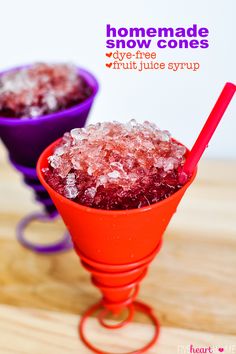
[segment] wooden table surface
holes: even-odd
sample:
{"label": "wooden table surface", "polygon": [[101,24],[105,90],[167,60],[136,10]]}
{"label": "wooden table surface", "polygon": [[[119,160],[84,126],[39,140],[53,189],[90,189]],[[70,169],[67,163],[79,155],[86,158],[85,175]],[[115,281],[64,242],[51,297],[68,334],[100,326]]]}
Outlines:
{"label": "wooden table surface", "polygon": [[[236,161],[224,161],[204,160],[200,165],[197,179],[187,192],[168,228],[164,237],[164,245],[162,251],[151,264],[148,275],[142,283],[139,298],[152,306],[162,325],[159,342],[149,353],[161,354],[190,353],[190,344],[199,347],[216,346],[214,353],[219,352],[217,347],[224,347],[224,353],[236,354],[236,176]],[[79,317],[85,309],[99,299],[99,292],[90,284],[89,276],[82,268],[74,251],[53,255],[37,255],[19,245],[15,237],[15,228],[19,220],[28,213],[41,208],[34,202],[32,192],[21,181],[21,176],[8,164],[5,150],[0,146],[0,353],[35,354],[90,353],[78,339],[77,328]],[[145,342],[153,329],[143,318],[138,317],[135,323],[116,333],[107,333],[98,327],[96,320],[91,319],[89,325],[94,342],[103,347],[109,352],[126,352]],[[35,224],[28,229],[29,238],[46,243],[62,234],[64,227],[60,221],[50,225]]]}

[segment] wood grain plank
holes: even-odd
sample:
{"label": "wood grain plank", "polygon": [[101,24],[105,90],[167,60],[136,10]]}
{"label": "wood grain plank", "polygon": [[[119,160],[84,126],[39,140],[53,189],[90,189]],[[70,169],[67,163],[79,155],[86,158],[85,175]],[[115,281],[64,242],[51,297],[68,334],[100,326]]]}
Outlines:
{"label": "wood grain plank", "polygon": [[[54,353],[61,354],[72,353],[87,354],[91,353],[82,343],[79,339],[77,331],[79,316],[55,312],[32,309],[21,309],[4,305],[0,305],[0,353],[3,354],[50,354]],[[189,348],[192,343],[196,347],[214,347],[217,352],[219,347],[223,347],[225,349],[224,353],[236,354],[236,336],[223,335],[186,330],[168,327],[162,327],[158,343],[148,352],[151,354],[164,354],[189,353]],[[106,331],[100,328],[95,319],[90,319],[88,323],[87,330],[88,335],[95,345],[106,350],[110,353],[120,353],[130,351],[145,344],[152,334],[153,328],[149,325],[140,324],[134,323],[116,332]]]}

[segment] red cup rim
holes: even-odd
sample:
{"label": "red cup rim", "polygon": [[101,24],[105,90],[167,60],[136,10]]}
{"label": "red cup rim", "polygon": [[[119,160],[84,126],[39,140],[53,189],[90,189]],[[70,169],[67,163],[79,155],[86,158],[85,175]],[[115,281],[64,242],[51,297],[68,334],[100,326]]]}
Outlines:
{"label": "red cup rim", "polygon": [[186,190],[191,184],[195,178],[197,173],[197,166],[194,171],[194,172],[188,182],[181,188],[176,192],[167,198],[163,200],[153,204],[139,208],[124,210],[108,210],[88,207],[70,200],[60,194],[53,189],[45,180],[42,173],[42,168],[47,168],[49,164],[43,165],[43,161],[45,157],[49,157],[53,149],[59,142],[63,138],[59,138],[47,147],[42,153],[38,159],[36,169],[38,177],[43,186],[51,193],[56,193],[57,197],[61,202],[77,209],[85,211],[92,214],[111,215],[121,215],[138,214],[153,209],[157,208],[166,204],[177,197],[180,193],[181,194],[183,189]]}

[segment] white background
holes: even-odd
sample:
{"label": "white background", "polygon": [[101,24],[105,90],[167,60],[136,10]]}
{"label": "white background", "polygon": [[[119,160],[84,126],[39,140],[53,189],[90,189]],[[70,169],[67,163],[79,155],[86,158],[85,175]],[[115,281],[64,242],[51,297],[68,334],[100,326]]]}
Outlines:
{"label": "white background", "polygon": [[[0,43],[1,47],[0,58],[0,69],[35,61],[71,61],[89,69],[98,77],[101,88],[89,120],[91,122],[109,120],[125,121],[131,118],[135,118],[140,121],[147,120],[155,121],[160,128],[167,129],[179,140],[191,147],[225,82],[229,81],[236,82],[235,24],[236,0],[200,0],[196,1],[186,0],[124,0],[101,0],[97,1],[61,0],[8,0],[0,2]],[[210,30],[209,40],[211,48],[207,49],[178,50],[174,49],[158,51],[159,61],[199,61],[202,69],[198,72],[128,72],[120,72],[106,68],[105,28],[107,23],[119,27],[187,27],[195,23]],[[236,95],[204,156],[236,158]]]}

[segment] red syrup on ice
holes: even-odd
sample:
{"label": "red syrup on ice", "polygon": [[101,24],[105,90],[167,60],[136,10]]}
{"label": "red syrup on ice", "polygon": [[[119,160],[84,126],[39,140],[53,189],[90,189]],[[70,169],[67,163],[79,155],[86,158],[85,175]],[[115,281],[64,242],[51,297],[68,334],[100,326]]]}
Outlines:
{"label": "red syrup on ice", "polygon": [[170,196],[182,187],[179,182],[179,170],[183,165],[185,161],[186,148],[172,139],[169,132],[158,129],[155,124],[146,121],[142,124],[137,123],[134,119],[126,124],[116,122],[91,124],[87,128],[73,129],[70,133],[65,133],[63,139],[49,158],[49,167],[43,170],[46,181],[52,188],[65,197],[83,205],[95,208],[110,210],[121,210],[139,208],[158,202]]}
{"label": "red syrup on ice", "polygon": [[37,63],[27,67],[10,71],[5,73],[0,76],[0,117],[19,118],[36,118],[40,116],[66,109],[82,102],[92,94],[92,90],[85,80],[80,76],[76,67],[71,64],[55,64]]}

